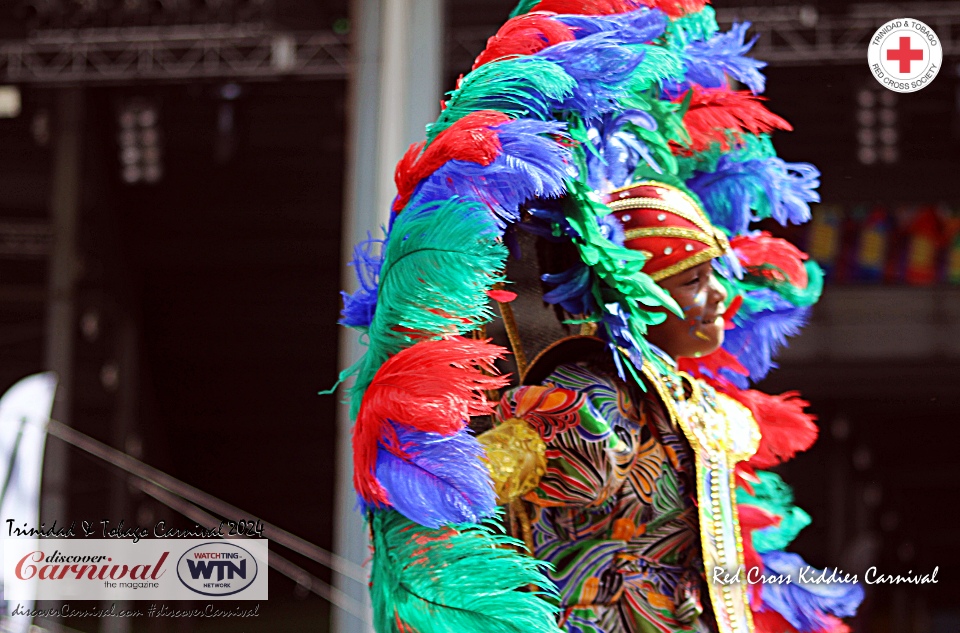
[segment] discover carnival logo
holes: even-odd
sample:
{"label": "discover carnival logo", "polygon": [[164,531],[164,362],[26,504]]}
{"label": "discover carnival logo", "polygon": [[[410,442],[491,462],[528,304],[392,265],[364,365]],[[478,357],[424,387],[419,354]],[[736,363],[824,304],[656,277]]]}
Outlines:
{"label": "discover carnival logo", "polygon": [[182,555],[177,565],[177,574],[181,582],[190,590],[205,596],[226,596],[238,593],[253,584],[258,572],[258,566],[255,557],[244,548],[229,542],[209,542],[191,548]]}
{"label": "discover carnival logo", "polygon": [[130,539],[66,539],[50,545],[34,539],[8,538],[2,540],[3,600],[196,600],[200,594],[207,600],[265,600],[268,596],[268,541],[264,539],[247,539],[240,546],[232,541],[212,541],[208,539],[144,539],[134,542]]}
{"label": "discover carnival logo", "polygon": [[889,21],[878,29],[870,41],[868,48],[868,64],[873,75],[882,85],[892,91],[903,93],[915,92],[929,85],[939,72],[943,57],[943,49],[940,41],[934,30],[924,23],[909,17]]}

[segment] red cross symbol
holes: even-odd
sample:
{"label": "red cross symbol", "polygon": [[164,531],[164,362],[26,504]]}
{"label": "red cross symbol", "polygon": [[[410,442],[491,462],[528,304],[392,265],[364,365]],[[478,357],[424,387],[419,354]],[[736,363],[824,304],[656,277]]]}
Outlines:
{"label": "red cross symbol", "polygon": [[888,49],[886,58],[890,61],[899,61],[899,73],[906,74],[910,72],[910,65],[911,61],[920,61],[924,58],[923,49],[910,49],[910,36],[901,36],[899,39],[899,49]]}

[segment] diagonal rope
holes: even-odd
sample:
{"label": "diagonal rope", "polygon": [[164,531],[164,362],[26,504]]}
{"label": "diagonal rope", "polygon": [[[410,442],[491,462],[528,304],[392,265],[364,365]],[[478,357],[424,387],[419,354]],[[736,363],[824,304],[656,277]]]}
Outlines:
{"label": "diagonal rope", "polygon": [[56,420],[48,420],[47,429],[50,434],[75,447],[102,459],[114,466],[188,501],[193,504],[222,517],[242,518],[260,522],[266,531],[270,531],[270,540],[327,567],[333,571],[364,585],[368,584],[368,574],[361,566],[311,543],[291,533],[241,510],[213,496],[138,460],[127,454],[90,437]]}
{"label": "diagonal rope", "polygon": [[[367,624],[371,624],[369,617],[366,613],[363,605],[343,592],[275,553],[270,553],[268,557],[268,565],[293,581]],[[138,479],[130,481],[136,488],[199,524],[212,524],[218,520],[205,511],[162,487],[147,480]],[[226,537],[227,538],[246,538],[239,536]]]}

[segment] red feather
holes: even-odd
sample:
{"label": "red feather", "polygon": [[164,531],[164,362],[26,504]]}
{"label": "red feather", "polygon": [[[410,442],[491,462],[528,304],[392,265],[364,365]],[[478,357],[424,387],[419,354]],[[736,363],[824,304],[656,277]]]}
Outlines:
{"label": "red feather", "polygon": [[[794,627],[776,611],[771,609],[763,612],[753,610],[755,633],[799,633]],[[821,618],[826,622],[826,626],[808,633],[850,633],[851,629],[838,618],[824,613]]]}
{"label": "red feather", "polygon": [[762,98],[755,95],[748,91],[733,91],[723,88],[704,88],[694,84],[690,90],[673,99],[675,103],[683,103],[692,94],[689,106],[684,116],[683,121],[690,138],[690,145],[686,148],[676,148],[680,151],[686,150],[694,152],[704,151],[714,142],[719,142],[724,150],[730,149],[731,141],[736,142],[742,132],[757,134],[768,132],[775,129],[792,130],[788,122],[766,109],[761,102]]}
{"label": "red feather", "polygon": [[803,412],[810,403],[798,397],[798,392],[789,392],[776,396],[753,390],[724,389],[725,393],[740,402],[751,410],[758,424],[762,436],[756,454],[747,462],[752,468],[761,469],[769,468],[792,458],[796,453],[806,450],[815,442],[818,435],[818,429],[815,423],[816,416]]}
{"label": "red feather", "polygon": [[508,382],[508,377],[495,375],[494,360],[502,358],[506,350],[489,342],[456,337],[447,339],[421,341],[389,358],[379,369],[365,392],[353,432],[354,468],[354,487],[366,501],[387,504],[389,500],[375,473],[378,444],[401,456],[406,456],[390,422],[407,428],[449,436],[463,429],[470,417],[489,414],[494,405],[486,399],[485,391],[500,388]]}
{"label": "red feather", "polygon": [[733,354],[721,347],[715,351],[705,356],[698,358],[685,357],[678,360],[678,368],[707,381],[712,385],[723,390],[735,388],[729,381],[725,380],[719,370],[723,368],[744,376],[748,376],[749,372]]}
{"label": "red feather", "polygon": [[841,620],[832,615],[824,614],[822,617],[826,622],[824,627],[812,633],[850,633],[851,629]]}
{"label": "red feather", "polygon": [[709,0],[642,0],[642,4],[647,7],[660,9],[670,17],[675,19],[688,14],[700,12],[709,2]]}
{"label": "red feather", "polygon": [[774,610],[758,611],[752,608],[755,633],[798,633],[796,629],[778,612]]}
{"label": "red feather", "polygon": [[574,40],[575,37],[571,28],[548,15],[540,13],[531,13],[517,16],[507,21],[494,36],[488,39],[486,49],[476,58],[473,69],[490,62],[504,58],[531,55],[549,46],[562,42]]}
{"label": "red feather", "polygon": [[752,274],[755,268],[760,275],[778,281],[785,281],[804,289],[808,283],[808,276],[802,261],[807,259],[808,255],[786,240],[771,236],[767,231],[755,234],[738,236],[731,239],[730,244],[740,261]]}
{"label": "red feather", "polygon": [[[752,543],[752,531],[780,524],[779,517],[757,506],[746,504],[738,504],[739,521],[743,536],[743,546],[744,566],[747,571],[756,568],[761,575],[764,571],[764,566],[761,558]],[[762,582],[750,583],[751,603],[759,604]],[[750,578],[760,578],[751,574]]]}
{"label": "red feather", "polygon": [[488,297],[500,303],[509,303],[515,300],[518,295],[514,292],[503,290],[491,290],[486,293]]}
{"label": "red feather", "polygon": [[457,160],[472,162],[484,166],[489,165],[502,152],[498,135],[492,128],[511,120],[509,116],[500,112],[489,110],[482,110],[468,114],[438,135],[425,151],[426,141],[412,144],[396,166],[395,179],[398,193],[393,205],[393,210],[399,212],[406,204],[418,184],[448,161]]}
{"label": "red feather", "polygon": [[530,10],[532,12],[551,12],[561,14],[592,15],[609,15],[630,12],[648,4],[652,0],[543,0]]}

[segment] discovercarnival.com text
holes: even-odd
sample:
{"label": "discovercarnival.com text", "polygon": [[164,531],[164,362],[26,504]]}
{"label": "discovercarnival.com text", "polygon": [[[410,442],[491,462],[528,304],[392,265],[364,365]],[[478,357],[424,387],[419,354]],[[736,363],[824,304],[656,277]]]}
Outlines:
{"label": "discovercarnival.com text", "polygon": [[11,611],[10,616],[21,616],[54,618],[115,617],[182,617],[187,618],[204,617],[208,618],[219,617],[259,617],[259,604],[249,607],[221,608],[208,603],[204,608],[184,609],[174,609],[162,604],[152,604],[144,611],[134,609],[130,610],[117,608],[116,603],[112,603],[109,607],[78,609],[65,604],[58,608],[44,609],[28,609],[19,604]]}

